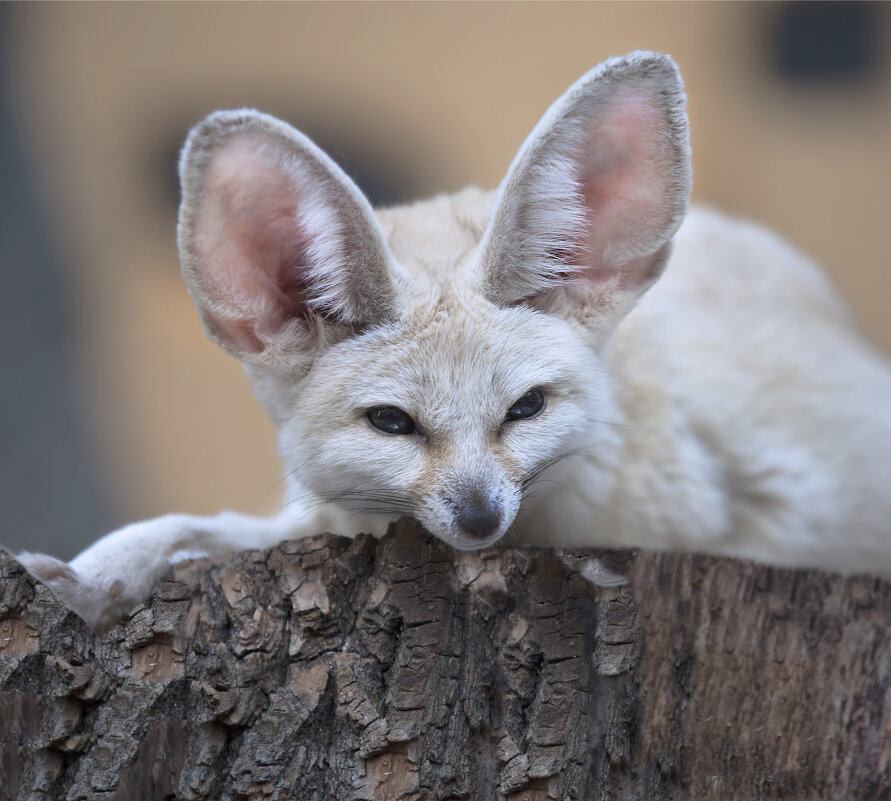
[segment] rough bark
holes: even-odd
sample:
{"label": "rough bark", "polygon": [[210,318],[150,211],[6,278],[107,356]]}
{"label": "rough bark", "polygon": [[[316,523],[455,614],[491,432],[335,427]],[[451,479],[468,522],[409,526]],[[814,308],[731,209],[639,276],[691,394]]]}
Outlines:
{"label": "rough bark", "polygon": [[6,555],[0,555],[0,799],[230,799],[359,800],[435,799],[624,801],[628,799],[888,799],[891,795],[891,584],[876,579],[777,569],[734,560],[671,554],[630,555],[627,587],[596,588],[551,553],[509,549],[458,556],[405,523],[381,541],[323,536],[236,555],[224,566],[182,565],[125,622],[99,638]]}

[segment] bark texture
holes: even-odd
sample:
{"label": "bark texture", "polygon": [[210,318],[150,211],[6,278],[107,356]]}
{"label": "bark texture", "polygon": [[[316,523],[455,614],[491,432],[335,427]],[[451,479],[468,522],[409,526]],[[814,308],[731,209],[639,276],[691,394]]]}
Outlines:
{"label": "bark texture", "polygon": [[876,579],[784,570],[727,559],[671,554],[628,555],[628,586],[596,588],[551,553],[509,549],[457,556],[406,522],[382,539],[323,536],[238,555],[222,566],[195,563],[178,567],[147,603],[100,639],[7,556],[0,554],[0,800],[125,799],[384,801],[432,799],[625,801],[629,799],[834,799],[891,799],[891,584]]}

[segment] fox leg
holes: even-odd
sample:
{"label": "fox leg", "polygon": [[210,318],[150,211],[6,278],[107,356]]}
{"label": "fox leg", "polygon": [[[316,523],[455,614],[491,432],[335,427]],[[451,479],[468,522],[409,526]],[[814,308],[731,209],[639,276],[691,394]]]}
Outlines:
{"label": "fox leg", "polygon": [[99,540],[68,563],[44,554],[23,552],[15,557],[30,573],[48,586],[58,598],[96,630],[105,630],[119,621],[130,608],[147,597],[153,587],[172,565],[185,559],[206,557],[219,558],[243,549],[268,547],[285,539],[299,538],[324,531],[325,521],[317,515],[282,514],[271,518],[261,518],[225,512],[213,517],[203,517],[173,514],[125,526]]}

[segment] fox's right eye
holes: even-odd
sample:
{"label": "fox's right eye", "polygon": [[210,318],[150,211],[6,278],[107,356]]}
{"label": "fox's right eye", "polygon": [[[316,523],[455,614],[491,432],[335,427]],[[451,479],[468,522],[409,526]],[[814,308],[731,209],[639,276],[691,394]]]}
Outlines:
{"label": "fox's right eye", "polygon": [[366,418],[373,427],[386,434],[405,435],[415,433],[416,426],[413,420],[407,413],[396,407],[390,406],[382,406],[369,408],[365,414]]}

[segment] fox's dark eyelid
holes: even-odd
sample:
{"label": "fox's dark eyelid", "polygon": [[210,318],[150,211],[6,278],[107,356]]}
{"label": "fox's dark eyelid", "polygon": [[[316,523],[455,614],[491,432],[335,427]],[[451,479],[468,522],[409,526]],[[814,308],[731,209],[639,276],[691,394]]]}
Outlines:
{"label": "fox's dark eyelid", "polygon": [[391,435],[406,435],[416,433],[417,427],[414,421],[407,413],[395,406],[376,406],[366,410],[364,416],[373,427],[383,433]]}
{"label": "fox's dark eyelid", "polygon": [[546,406],[546,395],[544,389],[540,387],[534,387],[522,395],[507,411],[503,422],[507,423],[522,420],[530,419],[540,414]]}

